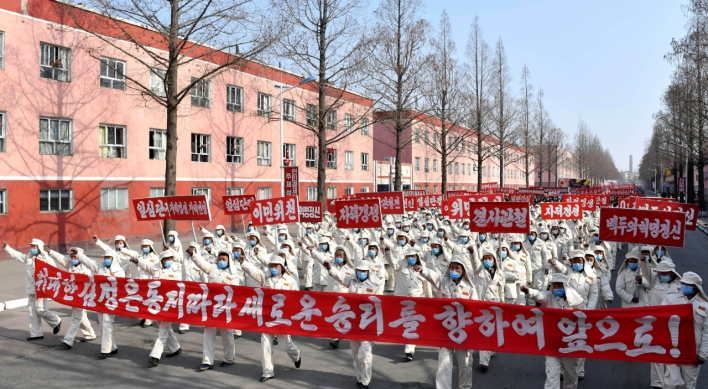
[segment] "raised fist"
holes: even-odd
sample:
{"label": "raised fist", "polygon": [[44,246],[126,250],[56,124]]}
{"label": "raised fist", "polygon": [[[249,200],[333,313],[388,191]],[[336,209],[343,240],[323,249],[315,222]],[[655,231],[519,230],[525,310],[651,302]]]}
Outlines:
{"label": "raised fist", "polygon": [[94,234],[92,238],[93,242],[97,242],[98,241],[98,237],[95,235]]}

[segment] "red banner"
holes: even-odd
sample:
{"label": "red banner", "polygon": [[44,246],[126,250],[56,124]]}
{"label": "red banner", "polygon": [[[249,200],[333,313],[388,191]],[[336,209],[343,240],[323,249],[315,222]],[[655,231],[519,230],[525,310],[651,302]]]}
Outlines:
{"label": "red banner", "polygon": [[541,217],[545,220],[565,220],[582,219],[583,217],[582,211],[580,203],[561,202],[544,202],[540,203],[541,209]]}
{"label": "red banner", "polygon": [[471,195],[457,196],[443,201],[442,212],[442,216],[447,216],[451,219],[461,219],[470,217],[469,204],[471,202],[504,202],[504,195],[500,194],[469,194]]}
{"label": "red banner", "polygon": [[288,167],[283,167],[284,193],[284,197],[295,196],[299,196],[299,174],[298,167]]}
{"label": "red banner", "polygon": [[622,196],[634,196],[635,194],[635,190],[633,189],[609,189],[607,193],[611,196],[617,197]]}
{"label": "red banner", "polygon": [[530,213],[528,203],[524,202],[492,203],[470,202],[470,231],[475,232],[521,233],[528,234],[530,230]]}
{"label": "red banner", "polygon": [[464,196],[470,195],[471,193],[467,191],[462,190],[459,190],[455,191],[447,191],[446,194],[447,198],[453,197]]}
{"label": "red banner", "polygon": [[255,201],[255,195],[236,195],[232,196],[223,196],[222,200],[224,204],[224,215],[249,214],[250,212],[250,205],[252,201]]}
{"label": "red banner", "polygon": [[385,295],[348,294],[267,289],[223,284],[165,280],[147,280],[73,274],[53,267],[42,261],[35,261],[36,294],[38,298],[49,298],[60,304],[108,314],[209,327],[237,329],[258,333],[289,334],[295,336],[345,339],[460,349],[490,350],[499,352],[676,364],[693,364],[697,358],[691,304],[598,310],[564,310],[460,299],[416,298]]}
{"label": "red banner", "polygon": [[487,183],[482,183],[480,187],[480,190],[483,191],[495,190],[496,189],[499,187],[499,184],[495,182],[491,182]]}
{"label": "red banner", "polygon": [[563,195],[563,202],[578,203],[580,204],[583,211],[595,211],[596,207],[600,205],[597,204],[597,196],[593,195]]}
{"label": "red banner", "polygon": [[543,188],[521,188],[517,190],[519,194],[531,194],[537,196],[543,196],[545,192]]}
{"label": "red banner", "polygon": [[407,197],[410,196],[423,196],[427,194],[425,190],[403,190],[403,195]]}
{"label": "red banner", "polygon": [[510,198],[510,202],[525,202],[531,205],[534,201],[534,195],[532,194],[524,194],[520,193],[518,194],[513,194],[509,195]]}
{"label": "red banner", "polygon": [[133,207],[138,221],[167,220],[196,221],[211,221],[210,208],[205,195],[187,195],[185,196],[179,196],[157,197],[137,199],[133,199]]}
{"label": "red banner", "polygon": [[382,228],[382,216],[381,207],[378,199],[357,199],[355,200],[348,200],[338,201],[335,203],[337,223],[338,228]]}
{"label": "red banner", "polygon": [[629,209],[635,208],[636,204],[636,197],[629,197],[625,198],[619,198],[618,201],[618,207],[621,208],[631,208]]}
{"label": "red banner", "polygon": [[600,214],[600,226],[599,239],[609,241],[683,247],[686,223],[686,214],[682,212],[655,211],[602,207]]}
{"label": "red banner", "polygon": [[653,210],[682,212],[686,212],[686,230],[696,230],[697,226],[699,207],[697,204],[691,204],[679,203],[671,201],[653,201],[651,200],[647,201],[647,198],[637,198],[635,209]]}
{"label": "red banner", "polygon": [[374,192],[372,193],[359,193],[354,197],[357,199],[376,199],[380,200],[380,208],[382,214],[404,214],[404,197],[403,192]]}
{"label": "red banner", "polygon": [[496,192],[504,194],[515,194],[517,193],[517,189],[513,188],[509,188],[503,187],[502,188],[498,188],[497,187]]}
{"label": "red banner", "polygon": [[294,223],[299,221],[299,209],[297,196],[284,197],[260,200],[256,200],[252,202],[250,212],[253,226]]}
{"label": "red banner", "polygon": [[300,222],[307,223],[315,223],[323,221],[322,203],[318,201],[304,201],[299,203]]}

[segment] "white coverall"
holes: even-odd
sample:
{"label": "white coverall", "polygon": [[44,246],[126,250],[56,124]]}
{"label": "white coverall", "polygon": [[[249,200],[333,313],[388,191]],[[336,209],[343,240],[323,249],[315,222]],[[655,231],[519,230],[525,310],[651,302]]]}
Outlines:
{"label": "white coverall", "polygon": [[[473,268],[473,275],[472,282],[477,292],[479,300],[494,302],[502,302],[504,299],[504,290],[505,282],[503,269],[496,268],[493,272],[489,271],[495,268],[487,269],[482,265],[482,260],[475,255],[470,255]],[[488,366],[491,358],[495,352],[480,350],[479,355],[480,360],[479,364],[483,366]],[[495,265],[497,263],[495,258]]]}
{"label": "white coverall", "polygon": [[[80,328],[86,340],[92,340],[96,338],[96,335],[88,318],[86,310],[79,308],[72,308],[71,319],[70,325],[62,342],[72,347],[77,334]],[[67,259],[64,255],[51,251],[50,255],[53,259],[67,269],[71,273],[89,275],[91,275],[91,270],[79,261],[79,264],[75,266],[71,264],[71,259]]]}
{"label": "white coverall", "polygon": [[[666,305],[692,304],[694,309],[694,331],[697,349],[697,356],[708,360],[708,301],[700,293],[695,295],[689,302],[688,297],[680,293],[669,293],[661,304]],[[688,364],[690,365],[666,365],[664,377],[664,389],[693,389],[697,388],[697,382],[701,365]]]}
{"label": "white coverall", "polygon": [[[387,250],[385,254],[386,261],[394,272],[395,282],[394,296],[419,297],[424,297],[423,278],[418,272],[414,271],[412,266],[407,263],[404,250],[399,250],[400,254],[400,259],[393,257],[392,250]],[[414,354],[416,345],[410,344],[405,344],[404,351],[405,354]],[[425,265],[422,259],[419,261],[421,265]],[[411,246],[405,245],[404,249]],[[420,259],[420,251],[418,255]]]}

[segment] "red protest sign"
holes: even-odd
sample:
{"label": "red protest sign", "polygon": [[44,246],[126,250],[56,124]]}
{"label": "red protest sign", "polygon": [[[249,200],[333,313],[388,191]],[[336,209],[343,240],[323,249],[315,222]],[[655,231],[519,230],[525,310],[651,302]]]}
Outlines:
{"label": "red protest sign", "polygon": [[501,187],[503,188],[498,188],[497,187],[496,192],[504,194],[513,194],[517,193],[517,190],[513,188],[509,188]]}
{"label": "red protest sign", "polygon": [[[415,196],[411,198],[415,200],[415,209],[413,210],[418,210],[422,208],[438,208],[442,207],[443,197],[442,193],[437,195],[433,195]],[[405,198],[408,199],[408,197]]]}
{"label": "red protest sign", "polygon": [[252,220],[252,225],[257,226],[279,224],[294,223],[299,221],[299,209],[297,196],[284,197],[260,200],[256,200],[252,202],[250,212]]}
{"label": "red protest sign", "polygon": [[632,189],[609,189],[608,192],[609,195],[614,197],[625,196],[634,196],[636,190]]}
{"label": "red protest sign", "polygon": [[508,201],[513,202],[525,202],[531,205],[534,201],[534,195],[532,194],[523,193],[519,193],[517,194],[510,194],[509,196],[510,200]]}
{"label": "red protest sign", "polygon": [[424,190],[404,190],[403,193],[403,195],[407,197],[410,196],[422,196],[426,195],[426,191]]}
{"label": "red protest sign", "polygon": [[482,183],[480,186],[480,190],[483,191],[489,191],[497,189],[499,186],[499,184],[495,182],[491,182],[487,183]]}
{"label": "red protest sign", "polygon": [[446,195],[447,195],[448,198],[452,197],[465,196],[472,194],[471,193],[467,191],[459,190],[461,191],[447,191]]}
{"label": "red protest sign", "polygon": [[[185,281],[137,279],[96,275],[90,276],[61,270],[42,261],[35,261],[36,298],[49,298],[62,305],[114,315],[227,329],[238,329],[256,333],[287,334],[305,337],[338,338],[366,341],[406,344],[454,349],[477,349],[510,353],[521,353],[572,358],[589,358],[672,364],[693,364],[696,360],[696,345],[694,333],[693,306],[689,304],[597,310],[564,310],[464,299],[430,298],[348,293],[323,293]],[[244,268],[263,286],[269,276],[261,270],[244,261]],[[347,283],[358,282],[349,276],[341,278]],[[539,297],[552,298],[549,292],[540,292]]]}
{"label": "red protest sign", "polygon": [[501,194],[469,194],[471,195],[457,196],[443,201],[442,212],[442,216],[447,216],[451,219],[457,219],[468,218],[470,217],[469,204],[471,202],[503,202],[505,197]]}
{"label": "red protest sign", "polygon": [[372,193],[359,193],[355,195],[355,199],[378,199],[380,203],[381,214],[404,214],[404,196],[402,192],[374,192]]}
{"label": "red protest sign", "polygon": [[185,196],[174,196],[133,199],[133,207],[138,221],[165,220],[196,221],[211,221],[210,208],[205,195],[187,195]]}
{"label": "red protest sign", "polygon": [[283,168],[284,192],[284,196],[295,196],[299,195],[299,174],[298,167],[291,167],[287,166]]}
{"label": "red protest sign", "polygon": [[591,195],[563,195],[563,202],[578,203],[580,204],[583,211],[594,211],[598,205],[597,206],[596,199],[597,196]]}
{"label": "red protest sign", "polygon": [[474,202],[470,202],[470,231],[475,232],[521,233],[528,234],[530,230],[530,219],[529,204],[525,202],[492,203]]}
{"label": "red protest sign", "polygon": [[299,203],[300,222],[307,223],[315,223],[323,221],[322,203],[318,201],[304,201]]}
{"label": "red protest sign", "polygon": [[235,195],[231,196],[223,196],[222,200],[224,204],[224,214],[227,215],[246,214],[250,213],[250,206],[251,202],[255,200],[255,195]]}
{"label": "red protest sign", "polygon": [[354,200],[346,200],[335,202],[337,226],[339,228],[380,228],[382,225],[382,208],[379,203],[380,199],[356,199]]}
{"label": "red protest sign", "polygon": [[562,220],[583,219],[582,211],[579,203],[561,202],[544,202],[540,204],[541,208],[541,217],[545,220]]}
{"label": "red protest sign", "polygon": [[686,224],[686,214],[682,212],[655,211],[604,207],[600,211],[600,226],[599,239],[609,241],[683,247]]}
{"label": "red protest sign", "polygon": [[627,197],[625,198],[619,198],[618,201],[618,207],[621,208],[635,208],[636,202],[636,198],[634,197]]}
{"label": "red protest sign", "polygon": [[686,212],[686,229],[691,231],[696,230],[697,226],[699,207],[697,204],[687,204],[670,201],[657,201],[647,200],[647,198],[637,198],[635,209],[654,210],[667,211]]}

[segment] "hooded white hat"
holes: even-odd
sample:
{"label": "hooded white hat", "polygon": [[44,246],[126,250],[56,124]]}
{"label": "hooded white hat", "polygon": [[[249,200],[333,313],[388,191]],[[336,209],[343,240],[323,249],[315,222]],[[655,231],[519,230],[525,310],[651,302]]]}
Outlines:
{"label": "hooded white hat", "polygon": [[667,261],[663,261],[659,263],[658,263],[656,267],[653,269],[657,272],[671,272],[675,274],[679,279],[681,279],[681,275],[675,270],[675,266],[676,265],[671,262]]}
{"label": "hooded white hat", "polygon": [[45,245],[43,241],[35,238],[34,240],[33,238],[30,244],[30,245],[34,245],[38,246],[38,249],[40,253],[44,251],[44,247]]}
{"label": "hooded white hat", "polygon": [[697,288],[698,292],[704,300],[708,301],[708,297],[705,293],[702,288],[702,281],[701,277],[697,274],[693,272],[685,272],[681,277],[681,282],[685,284],[693,285]]}
{"label": "hooded white hat", "polygon": [[270,259],[269,264],[277,264],[281,265],[281,266],[287,274],[291,274],[287,267],[285,259],[281,257],[278,255],[273,254]]}
{"label": "hooded white hat", "polygon": [[120,240],[124,242],[125,242],[125,248],[130,249],[130,247],[125,237],[126,236],[120,235],[116,235],[114,239],[114,243]]}
{"label": "hooded white hat", "polygon": [[569,278],[567,275],[560,273],[554,273],[551,279],[551,283],[563,283],[565,291],[565,295],[566,299],[570,305],[574,307],[580,305],[584,300],[576,290],[569,285]]}
{"label": "hooded white hat", "polygon": [[143,239],[141,242],[141,247],[144,246],[149,246],[151,251],[151,252],[155,252],[154,246],[154,242],[152,240],[148,239]]}

